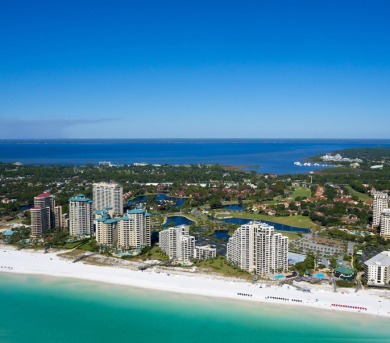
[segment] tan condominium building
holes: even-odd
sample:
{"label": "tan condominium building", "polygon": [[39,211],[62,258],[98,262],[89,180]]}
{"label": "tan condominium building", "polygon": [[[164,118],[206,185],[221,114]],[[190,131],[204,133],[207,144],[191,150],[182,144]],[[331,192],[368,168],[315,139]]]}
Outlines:
{"label": "tan condominium building", "polygon": [[51,193],[45,192],[34,197],[34,207],[30,210],[31,216],[31,236],[36,237],[40,236],[45,233],[49,232],[55,228],[61,228],[61,224],[60,226],[62,211],[61,206],[56,206],[55,203],[54,197]]}
{"label": "tan condominium building", "polygon": [[99,210],[104,209],[108,207],[112,207],[112,208],[116,214],[123,214],[123,189],[121,185],[114,183],[101,182],[99,183],[93,183],[93,194],[94,210]]}
{"label": "tan condominium building", "polygon": [[114,245],[123,249],[134,249],[146,247],[151,245],[151,224],[150,213],[141,208],[127,211],[122,217],[114,217],[114,214],[110,207],[106,209],[96,211],[96,240],[98,244],[103,245],[112,246]]}
{"label": "tan condominium building", "polygon": [[96,240],[99,245],[103,245],[110,246],[116,245],[118,240],[118,220],[112,218],[106,211],[103,215],[96,219]]}
{"label": "tan condominium building", "polygon": [[69,199],[69,232],[71,236],[86,236],[93,235],[93,203],[90,199],[85,197],[82,193],[76,196]]}
{"label": "tan condominium building", "polygon": [[254,221],[247,224],[243,225],[235,231],[232,237],[230,237],[227,246],[227,261],[231,264],[243,270],[261,275],[273,274],[279,272],[286,272],[288,269],[288,238],[279,233],[275,233],[274,227],[264,223]]}
{"label": "tan condominium building", "polygon": [[187,263],[191,261],[194,257],[195,243],[195,237],[189,235],[189,230],[187,226],[183,225],[165,229],[159,232],[159,240],[160,248],[170,259],[180,261]]}
{"label": "tan condominium building", "polygon": [[151,218],[150,213],[140,207],[138,207],[132,210],[128,210],[122,217],[118,218],[118,246],[126,249],[131,248],[141,248],[151,246]]}
{"label": "tan condominium building", "polygon": [[42,235],[42,234],[50,231],[49,218],[46,208],[34,207],[30,209],[31,219],[31,237],[38,237]]}
{"label": "tan condominium building", "polygon": [[383,192],[373,192],[373,222],[372,224],[373,228],[378,228],[376,227],[380,226],[381,214],[383,210],[388,208],[388,204],[389,200],[388,194]]}

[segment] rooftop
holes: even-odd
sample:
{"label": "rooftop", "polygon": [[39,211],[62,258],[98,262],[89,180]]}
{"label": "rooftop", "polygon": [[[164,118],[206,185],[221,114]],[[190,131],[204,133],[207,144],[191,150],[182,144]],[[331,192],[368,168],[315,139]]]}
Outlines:
{"label": "rooftop", "polygon": [[353,275],[354,273],[355,272],[351,269],[344,266],[338,266],[335,270],[336,273],[339,273],[345,275]]}
{"label": "rooftop", "polygon": [[366,265],[377,265],[390,266],[390,251],[383,251],[365,262]]}
{"label": "rooftop", "polygon": [[77,196],[73,197],[70,198],[69,201],[84,202],[92,202],[92,200],[88,198],[84,197],[86,196],[82,194],[78,194]]}
{"label": "rooftop", "polygon": [[36,198],[45,198],[53,196],[52,194],[48,192],[43,192],[45,193],[42,193],[35,197]]}

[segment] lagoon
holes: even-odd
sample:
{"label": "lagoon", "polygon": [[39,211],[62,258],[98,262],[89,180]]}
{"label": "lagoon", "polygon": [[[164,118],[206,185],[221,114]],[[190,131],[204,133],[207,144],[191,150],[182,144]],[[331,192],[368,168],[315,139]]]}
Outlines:
{"label": "lagoon", "polygon": [[182,216],[168,216],[165,223],[162,225],[165,227],[176,226],[183,225],[187,225],[189,226],[195,223],[195,222],[191,220],[186,217]]}

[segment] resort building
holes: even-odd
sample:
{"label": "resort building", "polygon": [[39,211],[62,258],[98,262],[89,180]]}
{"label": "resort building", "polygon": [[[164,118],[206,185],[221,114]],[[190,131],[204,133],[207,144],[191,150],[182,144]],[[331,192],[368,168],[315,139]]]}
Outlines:
{"label": "resort building", "polygon": [[100,210],[111,206],[116,214],[123,214],[123,187],[116,183],[110,183],[103,182],[99,183],[93,183],[93,192],[94,210]]}
{"label": "resort building", "polygon": [[98,244],[103,245],[112,246],[116,244],[118,240],[118,219],[113,219],[107,210],[98,210],[96,213],[96,240]]}
{"label": "resort building", "polygon": [[49,231],[49,217],[46,208],[34,207],[30,209],[31,219],[31,237],[36,237],[40,236],[44,233]]}
{"label": "resort building", "polygon": [[288,269],[288,238],[274,231],[274,227],[260,222],[254,221],[242,226],[235,231],[232,237],[230,237],[227,246],[227,261],[233,265],[243,270],[261,275],[273,274],[277,272],[286,272]]}
{"label": "resort building", "polygon": [[334,276],[340,279],[348,281],[353,281],[354,279],[354,271],[351,269],[343,265],[338,265],[340,266],[337,266],[334,272]]}
{"label": "resort building", "polygon": [[390,239],[390,209],[388,208],[382,210],[380,224],[380,234],[383,238],[388,239]]}
{"label": "resort building", "polygon": [[207,259],[211,259],[216,257],[216,248],[209,245],[205,245],[207,246],[197,246],[195,247],[194,258],[197,259],[202,260]]}
{"label": "resort building", "polygon": [[63,216],[62,211],[62,206],[58,205],[54,207],[54,212],[55,228],[64,228],[62,220]]}
{"label": "resort building", "polygon": [[142,248],[147,246],[151,246],[151,220],[150,213],[140,207],[138,207],[132,210],[128,210],[123,217],[117,218],[118,222],[117,226],[118,228],[118,246],[125,249],[134,248]]}
{"label": "resort building", "polygon": [[187,263],[194,258],[195,242],[195,237],[189,235],[189,231],[188,226],[182,225],[180,226],[172,227],[159,232],[159,240],[160,248],[170,259],[175,260],[181,261]]}
{"label": "resort building", "polygon": [[381,216],[381,214],[383,210],[388,208],[388,204],[389,198],[387,193],[381,192],[373,192],[373,222],[372,224],[373,228],[377,228],[380,224]]}
{"label": "resort building", "polygon": [[69,229],[70,235],[75,236],[88,236],[93,234],[93,203],[90,199],[85,197],[82,193],[76,196],[69,199]]}
{"label": "resort building", "polygon": [[54,196],[47,192],[43,192],[45,193],[40,194],[34,198],[34,207],[30,210],[31,216],[31,236],[34,237],[40,236],[44,233],[49,232],[56,227],[61,227],[56,225],[56,220],[58,220],[58,216],[56,214],[56,208],[61,206],[55,206]]}
{"label": "resort building", "polygon": [[365,267],[365,276],[368,285],[375,286],[390,286],[390,251],[383,251],[377,255],[372,258],[368,260],[364,263]]}

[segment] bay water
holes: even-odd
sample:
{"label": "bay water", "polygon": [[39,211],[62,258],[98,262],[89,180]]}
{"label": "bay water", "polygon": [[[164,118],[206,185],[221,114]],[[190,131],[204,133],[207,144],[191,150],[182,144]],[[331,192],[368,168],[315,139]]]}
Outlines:
{"label": "bay water", "polygon": [[306,158],[316,155],[347,148],[377,146],[390,147],[390,140],[301,139],[143,139],[63,139],[61,140],[0,140],[0,162],[20,162],[26,164],[59,164],[84,165],[89,163],[96,164],[101,161],[108,161],[120,165],[141,162],[160,164],[194,164],[198,163],[213,164],[220,164],[246,167],[251,166],[253,170],[263,173],[287,174],[308,173],[313,170],[319,170],[320,166],[301,167],[293,164],[297,161],[302,161]]}

